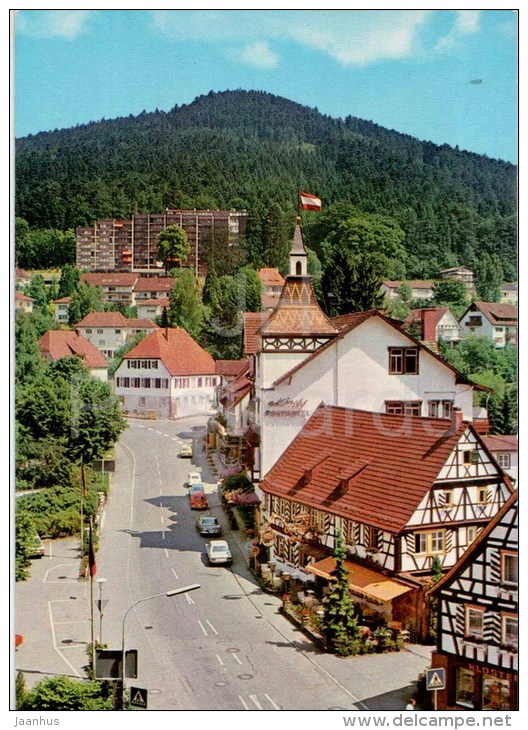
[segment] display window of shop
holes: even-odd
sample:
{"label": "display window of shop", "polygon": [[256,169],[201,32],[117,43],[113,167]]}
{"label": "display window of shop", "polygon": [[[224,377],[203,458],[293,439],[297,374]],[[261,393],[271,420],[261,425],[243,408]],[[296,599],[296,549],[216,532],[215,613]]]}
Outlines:
{"label": "display window of shop", "polygon": [[508,680],[500,679],[494,676],[483,673],[482,678],[482,710],[506,710],[510,709],[510,684]]}
{"label": "display window of shop", "polygon": [[472,709],[474,708],[475,678],[475,674],[472,670],[462,667],[458,667],[456,674],[456,696],[455,698],[456,704]]}

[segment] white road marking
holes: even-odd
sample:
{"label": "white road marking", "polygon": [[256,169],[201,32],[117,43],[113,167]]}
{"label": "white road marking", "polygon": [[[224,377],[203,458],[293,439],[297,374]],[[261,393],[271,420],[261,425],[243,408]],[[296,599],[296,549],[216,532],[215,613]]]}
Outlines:
{"label": "white road marking", "polygon": [[239,695],[239,699],[241,703],[247,711],[249,708],[242,696]]}
{"label": "white road marking", "polygon": [[221,655],[216,654],[216,656],[221,666],[224,666],[224,664],[220,656]]}
{"label": "white road marking", "polygon": [[205,628],[200,620],[198,620],[198,622],[202,631],[205,636],[208,636],[207,632]]}
{"label": "white road marking", "polygon": [[[155,429],[151,427],[147,427],[148,430],[150,431],[154,431]],[[160,433],[159,431],[156,433]]]}
{"label": "white road marking", "polygon": [[206,620],[206,622],[214,633],[214,634],[218,635],[218,632],[214,627],[209,620]]}
{"label": "white road marking", "polygon": [[[175,568],[171,568],[172,571],[174,576],[176,579],[177,580],[179,579],[177,574],[175,570],[173,569]],[[188,594],[184,594],[187,596],[188,596]]]}
{"label": "white road marking", "polygon": [[169,558],[169,556],[168,549],[166,548],[164,549],[166,557]]}
{"label": "white road marking", "polygon": [[276,710],[280,710],[280,707],[270,698],[268,694],[265,694],[266,699],[267,699]]}
{"label": "white road marking", "polygon": [[258,700],[258,699],[256,695],[249,695],[249,697],[253,702],[257,708],[257,709],[262,710],[264,709]]}
{"label": "white road marking", "polygon": [[234,653],[232,655],[237,662],[241,665],[243,663],[237,655],[238,654]]}
{"label": "white road marking", "polygon": [[51,601],[48,601],[48,608],[52,638],[53,647],[68,666],[76,676],[80,677],[82,676],[68,660],[64,657],[62,653],[58,648],[56,644],[56,637],[55,633]]}
{"label": "white road marking", "polygon": [[195,603],[194,599],[188,594],[186,593],[185,595],[188,603],[191,605],[194,605]]}

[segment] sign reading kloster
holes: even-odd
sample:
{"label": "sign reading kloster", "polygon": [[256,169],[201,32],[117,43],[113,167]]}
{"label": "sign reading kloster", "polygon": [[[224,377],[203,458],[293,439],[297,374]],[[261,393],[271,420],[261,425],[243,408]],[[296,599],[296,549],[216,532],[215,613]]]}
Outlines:
{"label": "sign reading kloster", "polygon": [[306,399],[295,400],[285,397],[278,400],[269,402],[268,407],[265,412],[266,416],[283,417],[306,416],[310,414],[304,407],[306,403]]}

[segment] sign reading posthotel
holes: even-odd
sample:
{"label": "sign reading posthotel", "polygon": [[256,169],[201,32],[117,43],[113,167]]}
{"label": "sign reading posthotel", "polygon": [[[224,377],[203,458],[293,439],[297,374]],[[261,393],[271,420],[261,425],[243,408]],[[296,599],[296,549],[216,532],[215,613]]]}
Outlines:
{"label": "sign reading posthotel", "polygon": [[304,409],[306,403],[306,399],[293,400],[292,398],[284,397],[278,400],[269,402],[268,407],[265,411],[265,416],[282,417],[293,417],[304,416],[306,417],[310,415],[309,411]]}

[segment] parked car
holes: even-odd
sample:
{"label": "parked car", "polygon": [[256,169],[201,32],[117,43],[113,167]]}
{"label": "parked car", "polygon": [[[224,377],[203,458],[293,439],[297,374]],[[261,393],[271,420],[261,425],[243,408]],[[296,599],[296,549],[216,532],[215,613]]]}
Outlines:
{"label": "parked car", "polygon": [[29,555],[30,558],[40,558],[44,555],[45,551],[44,545],[42,539],[37,533],[33,538]]}
{"label": "parked car", "polygon": [[191,471],[190,473],[189,471],[188,478],[186,484],[189,487],[194,484],[201,484],[202,480],[201,474],[200,473],[195,471]]}
{"label": "parked car", "polygon": [[190,496],[190,505],[191,509],[208,509],[209,505],[205,493],[202,491],[194,491]]}
{"label": "parked car", "polygon": [[226,540],[212,540],[206,544],[206,552],[209,564],[230,564],[232,561],[232,555],[228,544]]}
{"label": "parked car", "polygon": [[196,526],[200,534],[204,536],[217,536],[221,535],[221,526],[216,517],[209,515],[200,515],[196,521]]}
{"label": "parked car", "polygon": [[183,443],[181,447],[180,452],[179,454],[180,458],[192,458],[193,454],[191,445],[186,443]]}

